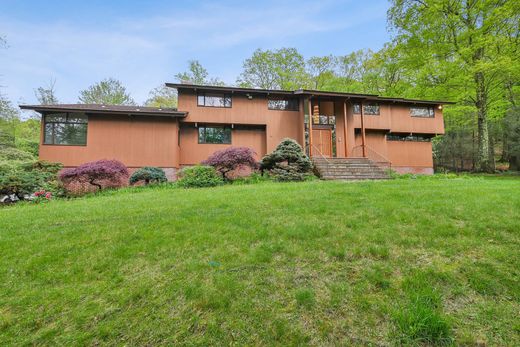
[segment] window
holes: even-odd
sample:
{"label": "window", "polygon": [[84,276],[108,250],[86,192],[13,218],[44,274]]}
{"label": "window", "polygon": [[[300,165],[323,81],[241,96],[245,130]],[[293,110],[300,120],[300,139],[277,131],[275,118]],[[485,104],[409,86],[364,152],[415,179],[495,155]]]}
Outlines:
{"label": "window", "polygon": [[403,141],[424,142],[430,142],[432,138],[427,135],[409,134],[387,134],[386,137],[388,141]]}
{"label": "window", "polygon": [[61,113],[59,114],[48,114],[44,116],[44,144],[61,145],[86,145],[87,135],[87,121],[88,119],[86,115],[73,113]]}
{"label": "window", "polygon": [[210,93],[206,93],[202,94],[198,94],[197,101],[198,106],[215,107],[221,107],[232,108],[232,99],[231,95],[226,94]]}
{"label": "window", "polygon": [[198,128],[198,140],[199,144],[231,144],[231,128],[227,127],[216,127],[202,126]]}
{"label": "window", "polygon": [[268,109],[273,110],[297,111],[298,111],[299,107],[299,104],[298,99],[268,99]]}
{"label": "window", "polygon": [[[365,115],[379,115],[380,113],[380,107],[378,104],[374,103],[369,103],[364,105],[364,109],[363,110]],[[361,112],[361,108],[359,103],[355,103],[354,105],[353,103],[353,113],[356,114],[360,114]]]}
{"label": "window", "polygon": [[434,112],[434,108],[432,107],[411,107],[410,110],[410,115],[413,117],[418,117],[433,118],[435,114]]}

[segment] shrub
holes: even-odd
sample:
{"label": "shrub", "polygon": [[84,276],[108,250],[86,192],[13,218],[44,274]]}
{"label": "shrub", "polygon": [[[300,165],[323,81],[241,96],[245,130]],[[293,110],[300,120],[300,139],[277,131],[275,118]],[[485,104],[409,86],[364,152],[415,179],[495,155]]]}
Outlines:
{"label": "shrub", "polygon": [[128,170],[124,164],[116,160],[99,160],[97,161],[85,163],[75,168],[63,170],[59,176],[60,180],[67,185],[74,183],[82,184],[87,183],[97,188],[98,191],[107,188],[116,188],[124,186],[128,180],[129,174]]}
{"label": "shrub", "polygon": [[31,161],[35,160],[35,158],[31,153],[12,147],[0,146],[0,161]]}
{"label": "shrub", "polygon": [[162,183],[168,181],[164,171],[160,168],[154,167],[144,167],[139,169],[132,174],[130,178],[130,184],[132,185],[140,181],[144,181],[145,185],[152,183]]}
{"label": "shrub", "polygon": [[38,161],[25,163],[14,161],[8,164],[2,163],[0,166],[0,194],[9,195],[16,195],[16,198],[23,199],[25,195],[30,195],[37,190],[42,189],[50,192],[54,195],[61,195],[62,190],[57,179],[57,173],[63,166],[58,163],[52,163],[44,161]]}
{"label": "shrub", "polygon": [[294,140],[287,138],[282,140],[273,152],[263,157],[261,161],[261,167],[262,171],[266,170],[270,172],[275,179],[279,181],[302,181],[309,175],[312,169],[312,164],[308,157],[304,153],[302,147]]}
{"label": "shrub", "polygon": [[200,187],[211,187],[223,184],[223,179],[212,166],[202,166],[201,165],[197,166],[187,167],[181,170],[179,174],[178,185],[185,188]]}
{"label": "shrub", "polygon": [[212,166],[221,174],[223,179],[230,179],[227,175],[228,173],[233,171],[242,167],[248,167],[253,170],[259,167],[254,157],[256,153],[251,148],[245,147],[230,147],[225,149],[217,151],[211,155],[208,159],[202,162],[202,164]]}

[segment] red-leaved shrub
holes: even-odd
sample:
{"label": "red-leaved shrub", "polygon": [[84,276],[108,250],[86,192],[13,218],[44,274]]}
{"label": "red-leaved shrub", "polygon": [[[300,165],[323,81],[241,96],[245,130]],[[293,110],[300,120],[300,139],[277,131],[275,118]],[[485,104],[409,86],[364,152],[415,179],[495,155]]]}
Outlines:
{"label": "red-leaved shrub", "polygon": [[221,174],[224,179],[229,179],[228,174],[233,171],[247,167],[253,170],[258,168],[258,164],[254,157],[256,153],[251,148],[245,147],[231,147],[217,151],[210,156],[209,158],[202,162],[202,164],[212,166]]}
{"label": "red-leaved shrub", "polygon": [[63,170],[59,175],[59,179],[64,183],[66,187],[72,185],[83,185],[87,183],[99,190],[107,188],[116,188],[124,186],[128,183],[129,172],[124,164],[116,160],[99,160],[97,161],[85,163],[77,167]]}

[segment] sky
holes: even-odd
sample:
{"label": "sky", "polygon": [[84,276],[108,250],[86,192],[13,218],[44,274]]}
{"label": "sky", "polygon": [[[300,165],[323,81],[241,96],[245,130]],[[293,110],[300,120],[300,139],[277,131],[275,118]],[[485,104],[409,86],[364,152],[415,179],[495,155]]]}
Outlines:
{"label": "sky", "polygon": [[176,73],[188,70],[188,60],[198,59],[212,77],[217,77],[232,85],[241,71],[243,61],[257,49],[297,48],[306,58],[331,54],[344,55],[356,50],[369,48],[377,51],[391,38],[387,31],[386,12],[389,6],[387,0],[290,0],[238,1],[106,0],[70,1],[36,0],[0,0],[0,33],[7,41],[7,47],[0,48],[0,92],[16,103],[37,103],[33,90],[54,81],[57,97],[61,103],[76,103],[80,91],[103,79],[111,77],[121,80],[137,103],[144,103],[152,89],[166,82],[174,82]]}

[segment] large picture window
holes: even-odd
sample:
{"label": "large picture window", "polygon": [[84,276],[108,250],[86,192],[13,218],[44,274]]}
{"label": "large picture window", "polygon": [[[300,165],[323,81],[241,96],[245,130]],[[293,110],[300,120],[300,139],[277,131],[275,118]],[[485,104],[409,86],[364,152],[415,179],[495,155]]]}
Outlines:
{"label": "large picture window", "polygon": [[411,107],[410,110],[410,114],[412,117],[416,117],[433,118],[435,113],[434,112],[434,108],[432,107]]}
{"label": "large picture window", "polygon": [[205,126],[200,126],[198,129],[198,140],[199,144],[231,144],[231,128],[227,127]]}
{"label": "large picture window", "polygon": [[299,104],[298,99],[289,98],[291,99],[268,99],[268,109],[271,110],[275,110],[294,111],[298,111],[299,107]]}
{"label": "large picture window", "polygon": [[[363,110],[365,115],[379,115],[380,113],[380,106],[376,103],[367,103],[369,104],[365,104]],[[361,112],[361,107],[359,103],[355,103],[354,105],[353,103],[353,113],[356,114],[360,114]]]}
{"label": "large picture window", "polygon": [[198,94],[197,99],[197,106],[216,107],[223,107],[228,108],[232,107],[232,99],[231,95],[226,94],[212,93],[201,93],[203,94]]}
{"label": "large picture window", "polygon": [[88,118],[85,114],[67,113],[60,113],[58,114],[48,114],[44,116],[44,144],[61,145],[86,145],[87,135],[87,126]]}

